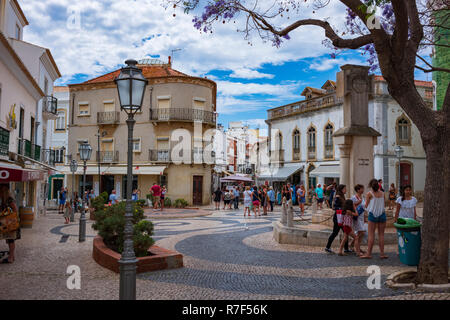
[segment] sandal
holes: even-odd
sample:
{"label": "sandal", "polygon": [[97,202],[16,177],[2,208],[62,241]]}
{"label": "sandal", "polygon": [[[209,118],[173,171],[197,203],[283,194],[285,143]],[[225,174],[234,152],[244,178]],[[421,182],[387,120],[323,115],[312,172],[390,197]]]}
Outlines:
{"label": "sandal", "polygon": [[369,256],[363,255],[359,257],[362,259],[372,259],[372,256]]}
{"label": "sandal", "polygon": [[380,255],[380,259],[388,259],[388,256],[384,255]]}

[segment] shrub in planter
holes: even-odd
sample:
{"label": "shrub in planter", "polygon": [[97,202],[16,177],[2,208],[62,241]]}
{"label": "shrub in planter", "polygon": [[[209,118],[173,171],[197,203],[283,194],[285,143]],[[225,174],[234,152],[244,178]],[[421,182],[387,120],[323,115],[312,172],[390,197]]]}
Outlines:
{"label": "shrub in planter", "polygon": [[97,211],[95,212],[104,210],[105,207],[103,206],[107,203],[108,199],[108,194],[105,192],[92,200],[91,204],[93,208]]}
{"label": "shrub in planter", "polygon": [[177,208],[184,208],[188,206],[188,202],[186,200],[182,199],[176,199],[174,203],[174,206]]}
{"label": "shrub in planter", "polygon": [[149,248],[154,244],[154,240],[150,237],[153,233],[153,225],[150,221],[142,220],[134,226],[133,243],[134,241],[134,250],[137,257],[141,257],[146,256]]}
{"label": "shrub in planter", "polygon": [[172,202],[170,198],[166,197],[164,200],[164,207],[170,207],[172,206]]}
{"label": "shrub in planter", "polygon": [[[98,234],[102,237],[104,242],[107,247],[121,254],[123,250],[126,202],[121,202],[121,203],[108,207],[96,213],[96,221],[92,226],[94,230],[98,231]],[[154,243],[151,237],[153,233],[153,224],[148,221],[144,221],[143,209],[134,202],[132,210],[133,214],[133,235],[134,247],[138,249],[140,256],[146,256],[148,248]]]}
{"label": "shrub in planter", "polygon": [[154,202],[154,198],[153,194],[147,194],[146,197],[148,199],[153,203]]}
{"label": "shrub in planter", "polygon": [[146,200],[142,199],[138,200],[137,199],[136,203],[138,206],[143,207],[146,205]]}

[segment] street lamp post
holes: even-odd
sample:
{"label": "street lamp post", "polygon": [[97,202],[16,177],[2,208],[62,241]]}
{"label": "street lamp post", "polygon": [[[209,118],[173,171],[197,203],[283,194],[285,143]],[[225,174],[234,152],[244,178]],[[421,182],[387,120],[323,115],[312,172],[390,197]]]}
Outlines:
{"label": "street lamp post", "polygon": [[85,203],[85,199],[84,195],[85,191],[86,177],[87,161],[90,160],[92,149],[91,147],[87,142],[80,144],[79,148],[80,158],[84,163],[83,180],[82,193],[81,198],[82,196],[82,208],[79,227],[79,242],[84,242],[86,237],[86,223],[85,208],[86,204]]}
{"label": "street lamp post", "polygon": [[401,158],[403,157],[404,151],[402,147],[400,146],[396,146],[395,149],[395,153],[398,159],[398,192],[397,194],[399,198],[401,195],[401,190],[400,192],[401,186]]}
{"label": "street lamp post", "polygon": [[77,161],[74,159],[72,159],[70,165],[70,169],[72,173],[72,210],[70,218],[70,222],[74,222],[75,221],[74,217],[75,213],[75,203],[74,198],[75,194],[74,190],[75,172],[77,171],[78,165]]}
{"label": "street lamp post", "polygon": [[128,117],[127,121],[128,129],[128,143],[127,166],[127,189],[126,196],[127,196],[125,217],[124,240],[123,252],[119,261],[120,269],[120,291],[119,296],[120,300],[136,300],[136,266],[137,260],[135,256],[132,236],[133,234],[133,225],[132,221],[133,217],[132,209],[133,203],[131,199],[133,178],[132,174],[133,152],[133,131],[135,123],[134,115],[141,110],[145,89],[148,82],[137,65],[137,61],[133,60],[128,60],[124,63],[128,65],[122,69],[120,74],[115,80],[118,92],[121,110],[125,111]]}

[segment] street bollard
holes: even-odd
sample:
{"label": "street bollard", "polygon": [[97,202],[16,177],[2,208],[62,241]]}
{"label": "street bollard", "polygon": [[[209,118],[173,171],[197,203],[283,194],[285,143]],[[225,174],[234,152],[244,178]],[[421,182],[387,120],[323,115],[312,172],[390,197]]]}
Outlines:
{"label": "street bollard", "polygon": [[75,202],[72,200],[71,210],[70,221],[71,222],[75,222]]}
{"label": "street bollard", "polygon": [[314,217],[317,213],[317,204],[316,197],[314,194],[313,198],[312,209],[312,214]]}
{"label": "street bollard", "polygon": [[287,219],[287,227],[293,227],[293,222],[294,208],[293,210],[292,200],[289,200],[288,202]]}
{"label": "street bollard", "polygon": [[284,196],[282,202],[282,206],[281,223],[282,225],[286,225],[287,223],[287,208],[286,199]]}

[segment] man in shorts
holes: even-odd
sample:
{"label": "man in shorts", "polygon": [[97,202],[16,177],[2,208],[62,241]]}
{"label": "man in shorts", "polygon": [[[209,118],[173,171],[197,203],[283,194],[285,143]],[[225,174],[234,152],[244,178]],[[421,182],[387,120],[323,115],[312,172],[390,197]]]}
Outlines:
{"label": "man in shorts", "polygon": [[321,189],[321,184],[318,184],[316,189],[315,190],[315,194],[316,192],[318,206],[321,211],[322,209],[322,205],[324,201],[324,195],[322,187]]}
{"label": "man in shorts", "polygon": [[161,187],[156,183],[155,182],[151,188],[151,193],[153,194],[154,198],[153,209],[156,210],[158,206],[159,204],[160,206],[161,192]]}
{"label": "man in shorts", "polygon": [[64,212],[65,202],[66,204],[67,191],[63,186],[61,189],[59,204],[59,214],[63,214]]}

